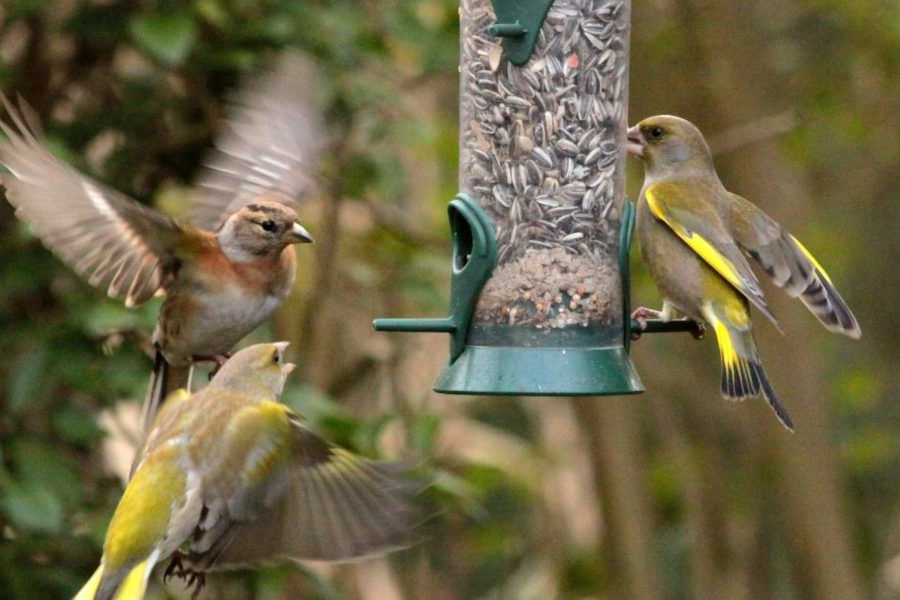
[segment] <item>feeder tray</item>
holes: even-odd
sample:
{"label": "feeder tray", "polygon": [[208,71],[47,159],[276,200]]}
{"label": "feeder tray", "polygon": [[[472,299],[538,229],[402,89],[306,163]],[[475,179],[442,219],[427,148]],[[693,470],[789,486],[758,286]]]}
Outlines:
{"label": "feeder tray", "polygon": [[[617,395],[643,392],[644,388],[628,356],[631,330],[610,327],[599,332],[594,328],[542,332],[538,340],[540,346],[524,346],[515,344],[535,335],[534,331],[513,332],[507,337],[481,333],[472,324],[472,316],[478,295],[496,263],[497,248],[491,221],[480,205],[463,193],[451,201],[448,208],[453,246],[450,316],[436,319],[375,319],[374,326],[377,331],[413,332],[445,332],[451,334],[450,360],[439,376],[434,386],[435,391],[451,394],[499,395]],[[633,228],[633,206],[627,201],[623,213],[622,237],[620,241],[619,263],[621,272],[627,273],[628,254]],[[627,294],[623,294],[623,322],[629,324]]]}

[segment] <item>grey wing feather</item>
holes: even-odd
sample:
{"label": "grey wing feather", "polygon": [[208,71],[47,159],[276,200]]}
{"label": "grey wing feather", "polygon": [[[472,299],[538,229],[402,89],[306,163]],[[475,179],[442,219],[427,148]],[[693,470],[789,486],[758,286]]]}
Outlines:
{"label": "grey wing feather", "polygon": [[17,215],[29,224],[43,243],[93,286],[105,290],[110,297],[122,299],[129,305],[136,305],[150,298],[164,283],[166,262],[169,258],[164,240],[181,229],[175,221],[125,196],[94,181],[64,164],[49,152],[35,134],[36,120],[24,104],[22,114],[14,108],[5,96],[0,97],[13,125],[0,122],[0,127],[8,139],[0,141],[0,162],[11,172],[0,179],[6,190],[7,199],[15,207]]}
{"label": "grey wing feather", "polygon": [[792,298],[799,298],[815,317],[829,330],[857,338],[861,333],[857,320],[826,274],[802,245],[776,222],[749,201],[735,194],[729,194],[732,201],[727,217],[730,227],[737,243],[746,253],[759,263],[770,278]]}
{"label": "grey wing feather", "polygon": [[215,230],[233,212],[263,196],[289,204],[293,203],[314,188],[314,170],[322,144],[319,107],[310,90],[314,88],[314,71],[308,61],[297,53],[285,53],[272,71],[245,84],[233,103],[224,130],[219,136],[200,176],[190,220],[201,228]]}
{"label": "grey wing feather", "polygon": [[266,508],[260,518],[232,523],[226,532],[212,543],[197,563],[203,568],[226,568],[256,563],[289,560],[350,560],[406,546],[413,541],[412,532],[423,516],[413,497],[421,486],[407,476],[405,466],[399,463],[386,463],[370,461],[331,445],[301,425],[294,423],[296,462],[289,470],[284,491],[273,505]]}

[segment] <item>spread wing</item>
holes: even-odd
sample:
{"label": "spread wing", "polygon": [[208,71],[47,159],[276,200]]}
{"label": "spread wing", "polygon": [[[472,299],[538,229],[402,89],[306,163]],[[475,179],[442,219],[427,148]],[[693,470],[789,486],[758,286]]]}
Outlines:
{"label": "spread wing", "polygon": [[94,287],[105,290],[110,297],[123,299],[128,306],[137,305],[153,296],[163,285],[171,258],[169,249],[184,231],[177,222],[95,181],[67,166],[49,152],[37,135],[24,105],[23,112],[16,110],[4,95],[0,99],[12,123],[0,122],[0,126],[7,139],[0,141],[0,161],[11,173],[0,176],[8,200],[15,207],[17,215],[31,226],[34,232],[48,248]]}
{"label": "spread wing", "polygon": [[315,88],[315,74],[310,64],[299,54],[285,52],[274,69],[260,78],[250,80],[235,98],[223,131],[219,136],[200,176],[190,220],[200,228],[214,230],[233,212],[263,196],[286,203],[293,203],[314,188],[314,170],[322,144],[321,115],[310,90]]}
{"label": "spread wing", "polygon": [[804,304],[827,329],[857,339],[862,333],[855,317],[834,286],[829,276],[808,250],[795,238],[761,210],[745,199],[735,194],[730,194],[731,202],[728,206],[728,221],[736,243],[761,265],[770,278],[791,297],[799,297]]}
{"label": "spread wing", "polygon": [[696,198],[692,192],[674,183],[657,183],[644,190],[647,203],[655,217],[663,222],[674,232],[702,259],[775,323],[775,319],[765,302],[758,280],[713,206]]}
{"label": "spread wing", "polygon": [[[279,465],[266,478],[260,489],[245,490],[240,493],[251,504],[262,503],[259,508],[245,513],[246,503],[239,507],[231,498],[228,505],[232,520],[226,528],[210,527],[212,535],[195,543],[193,560],[202,568],[239,566],[254,563],[288,560],[347,560],[408,545],[412,528],[420,521],[420,512],[412,500],[418,486],[404,475],[405,467],[394,463],[372,462],[332,445],[306,428],[282,405],[277,405],[289,419],[289,460],[285,464],[257,448],[253,451],[256,465]],[[283,447],[279,442],[266,445],[273,454]]]}

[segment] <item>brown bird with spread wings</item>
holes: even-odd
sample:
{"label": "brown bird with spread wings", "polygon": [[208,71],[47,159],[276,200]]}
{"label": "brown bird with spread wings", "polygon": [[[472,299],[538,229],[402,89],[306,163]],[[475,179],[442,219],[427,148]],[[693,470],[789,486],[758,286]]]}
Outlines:
{"label": "brown bird with spread wings", "polygon": [[0,176],[8,200],[46,246],[91,284],[133,307],[160,293],[166,295],[153,335],[156,359],[144,411],[144,427],[152,422],[159,405],[170,391],[188,385],[193,360],[212,359],[221,363],[234,345],[275,311],[291,291],[296,275],[296,258],[293,244],[313,242],[290,205],[311,188],[313,164],[318,153],[317,113],[305,90],[311,69],[298,55],[286,54],[274,70],[248,84],[237,97],[216,146],[199,179],[188,222],[169,217],[95,181],[53,157],[38,135],[36,123],[25,106],[18,112],[5,97],[0,97],[13,124],[0,123],[7,139],[0,141],[0,161],[11,173]]}

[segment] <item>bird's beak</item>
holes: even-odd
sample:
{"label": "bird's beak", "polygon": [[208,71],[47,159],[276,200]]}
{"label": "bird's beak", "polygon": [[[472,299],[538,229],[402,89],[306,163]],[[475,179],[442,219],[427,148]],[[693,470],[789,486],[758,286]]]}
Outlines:
{"label": "bird's beak", "polygon": [[644,156],[645,144],[641,133],[636,124],[627,130],[627,152],[632,155],[643,158]]}
{"label": "bird's beak", "polygon": [[287,232],[288,236],[292,243],[313,243],[314,239],[308,231],[296,221],[293,225],[292,229]]}
{"label": "bird's beak", "polygon": [[[281,367],[281,372],[284,377],[287,377],[294,369],[296,365],[292,363],[283,363]],[[279,353],[283,356],[286,350],[290,343],[286,341],[281,341],[273,344],[277,349]]]}

